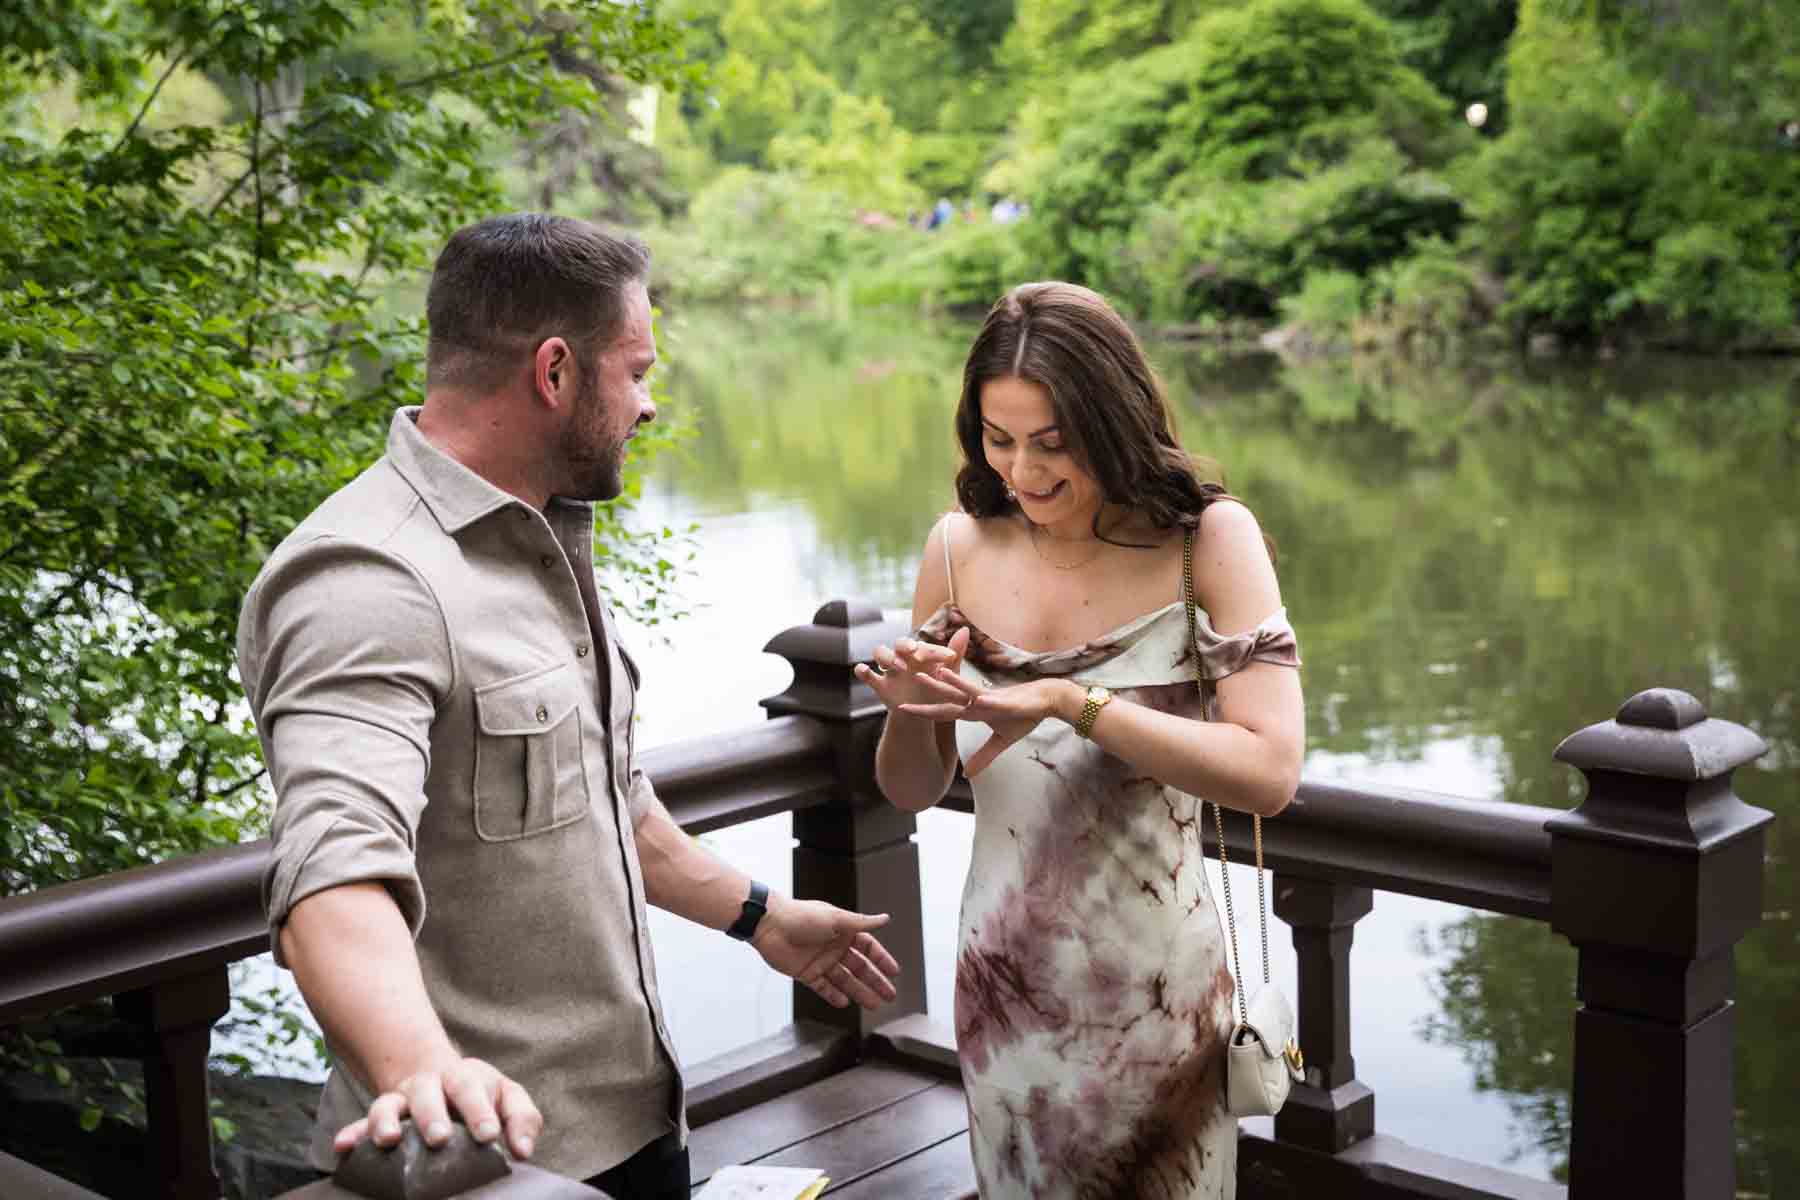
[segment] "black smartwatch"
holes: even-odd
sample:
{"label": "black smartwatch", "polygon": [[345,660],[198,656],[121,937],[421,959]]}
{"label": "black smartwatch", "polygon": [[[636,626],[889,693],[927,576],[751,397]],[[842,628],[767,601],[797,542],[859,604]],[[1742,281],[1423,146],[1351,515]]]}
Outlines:
{"label": "black smartwatch", "polygon": [[750,891],[736,920],[725,932],[732,938],[742,941],[750,940],[767,910],[768,887],[763,882],[752,880]]}

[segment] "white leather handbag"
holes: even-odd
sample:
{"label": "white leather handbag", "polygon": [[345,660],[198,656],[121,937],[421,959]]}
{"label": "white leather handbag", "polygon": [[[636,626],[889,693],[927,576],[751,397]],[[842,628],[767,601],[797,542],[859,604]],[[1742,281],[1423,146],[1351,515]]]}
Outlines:
{"label": "white leather handbag", "polygon": [[1216,804],[1212,805],[1219,844],[1219,858],[1232,951],[1239,1019],[1227,1044],[1227,1108],[1235,1117],[1275,1115],[1286,1101],[1292,1083],[1304,1082],[1304,1059],[1294,1035],[1295,1020],[1286,995],[1270,982],[1266,895],[1264,884],[1260,816],[1253,816],[1263,969],[1262,986],[1246,1000],[1246,987],[1239,956],[1221,812]]}

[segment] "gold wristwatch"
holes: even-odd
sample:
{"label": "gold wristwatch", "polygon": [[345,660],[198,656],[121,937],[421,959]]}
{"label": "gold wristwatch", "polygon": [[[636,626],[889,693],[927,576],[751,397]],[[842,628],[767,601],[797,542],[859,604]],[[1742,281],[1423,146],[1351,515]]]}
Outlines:
{"label": "gold wristwatch", "polygon": [[1092,729],[1100,712],[1113,698],[1112,692],[1103,686],[1095,685],[1087,689],[1085,700],[1074,728],[1079,736],[1085,739],[1091,738]]}

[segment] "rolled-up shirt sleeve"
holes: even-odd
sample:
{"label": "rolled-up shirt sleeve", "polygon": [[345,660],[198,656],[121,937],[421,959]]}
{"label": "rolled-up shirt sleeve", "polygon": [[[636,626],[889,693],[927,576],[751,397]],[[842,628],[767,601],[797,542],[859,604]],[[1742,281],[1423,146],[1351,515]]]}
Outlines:
{"label": "rolled-up shirt sleeve", "polygon": [[252,587],[239,620],[239,670],[253,711],[276,799],[263,897],[276,959],[281,962],[280,928],[295,904],[324,889],[356,882],[379,881],[386,886],[416,937],[424,916],[424,897],[414,858],[415,836],[424,807],[432,722],[454,685],[454,663],[443,612],[427,583],[401,558],[380,548],[326,535],[281,550]]}
{"label": "rolled-up shirt sleeve", "polygon": [[663,810],[652,784],[646,773],[634,764],[631,769],[626,797],[629,817],[634,827],[645,817]]}

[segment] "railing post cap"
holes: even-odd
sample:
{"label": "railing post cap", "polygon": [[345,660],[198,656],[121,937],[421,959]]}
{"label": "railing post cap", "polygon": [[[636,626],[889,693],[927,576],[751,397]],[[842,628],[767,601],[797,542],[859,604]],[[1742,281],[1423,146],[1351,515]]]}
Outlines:
{"label": "railing post cap", "polygon": [[792,627],[774,636],[764,647],[765,652],[776,654],[791,661],[847,667],[870,660],[876,646],[906,633],[900,626],[887,624],[880,606],[866,600],[839,599],[825,603],[818,608],[809,624]]}
{"label": "railing post cap", "polygon": [[1640,692],[1628,699],[1619,709],[1616,718],[1618,724],[1670,730],[1680,730],[1708,719],[1706,709],[1697,698],[1682,690],[1670,688],[1652,688]]}
{"label": "railing post cap", "polygon": [[1768,745],[1754,732],[1734,722],[1708,717],[1704,706],[1691,694],[1672,688],[1653,688],[1634,695],[1621,706],[1615,719],[1591,725],[1569,736],[1554,750],[1553,758],[1585,772],[1608,770],[1690,783],[1716,778],[1765,754]]}
{"label": "railing post cap", "polygon": [[771,715],[803,714],[834,721],[856,721],[885,714],[885,705],[869,686],[856,679],[853,669],[858,663],[871,663],[877,646],[905,637],[910,630],[899,622],[888,622],[879,606],[866,600],[838,599],[819,606],[811,623],[790,628],[774,636],[763,649],[786,659],[794,671],[794,680],[783,693],[760,702]]}
{"label": "railing post cap", "polygon": [[824,603],[816,611],[813,617],[813,625],[842,628],[881,622],[884,618],[881,608],[870,601],[855,599],[836,599]]}

